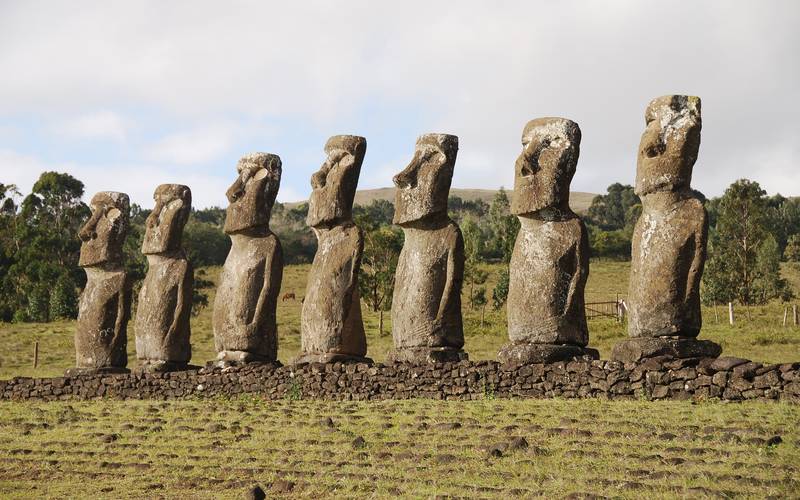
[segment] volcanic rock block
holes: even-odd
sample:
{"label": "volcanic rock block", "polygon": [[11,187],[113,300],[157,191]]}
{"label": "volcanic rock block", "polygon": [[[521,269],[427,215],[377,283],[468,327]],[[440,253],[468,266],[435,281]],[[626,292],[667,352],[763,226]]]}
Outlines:
{"label": "volcanic rock block", "polygon": [[458,147],[458,138],[452,135],[440,134],[425,134],[418,139],[414,156],[410,164],[393,179],[397,188],[396,193],[394,223],[401,226],[405,236],[404,245],[398,260],[392,306],[392,321],[394,348],[388,355],[389,361],[419,363],[467,360],[467,355],[462,349],[464,342],[461,309],[461,292],[464,268],[464,244],[460,228],[447,216],[447,203]]}
{"label": "volcanic rock block", "polygon": [[548,362],[586,356],[597,359],[597,351],[585,348],[589,340],[584,305],[584,290],[589,271],[589,251],[587,231],[582,221],[569,207],[569,188],[578,163],[581,133],[577,123],[563,118],[540,118],[531,121],[525,126],[522,136],[523,150],[515,164],[515,184],[511,206],[512,213],[518,216],[521,225],[510,261],[508,299],[507,303],[509,343],[501,348],[497,358],[506,365]]}
{"label": "volcanic rock block", "polygon": [[283,261],[282,247],[278,238],[269,228],[269,221],[280,183],[281,173],[281,160],[276,154],[256,153],[242,157],[237,166],[238,176],[226,193],[230,204],[227,210],[224,230],[231,237],[232,245],[222,270],[214,304],[213,319],[214,340],[219,365],[226,365],[247,362],[271,362],[277,360],[277,336],[276,307],[282,279]]}
{"label": "volcanic rock block", "polygon": [[182,233],[191,209],[191,191],[187,186],[174,184],[162,184],[154,192],[155,207],[147,219],[142,249],[147,258],[149,267],[140,292],[136,318],[136,349],[141,371],[168,371],[186,369],[191,356],[190,333],[190,318],[192,302],[193,270],[181,246]]}
{"label": "volcanic rock block", "polygon": [[[642,198],[642,213],[635,226],[632,242],[632,257],[628,305],[629,311],[628,334],[634,338],[653,338],[670,337],[689,340],[698,336],[702,325],[699,290],[706,254],[708,223],[707,214],[702,202],[690,187],[692,169],[697,158],[700,143],[701,121],[701,106],[699,97],[672,95],[657,98],[650,102],[645,113],[646,127],[642,136],[639,150],[635,192]],[[661,342],[667,351],[675,346],[670,339],[659,341],[647,341],[645,351],[651,350],[654,343]],[[719,354],[719,350],[708,347],[696,347],[700,351]],[[628,351],[621,348],[618,352]]]}
{"label": "volcanic rock block", "polygon": [[352,221],[352,207],[361,167],[366,150],[366,138],[355,136],[342,135],[331,137],[325,145],[327,160],[311,178],[312,190],[307,220],[318,239],[318,246],[309,275],[301,316],[301,352],[293,363],[351,361],[365,361],[367,347],[361,312],[358,278],[364,242],[363,232]]}
{"label": "volcanic rock block", "polygon": [[76,367],[66,371],[68,376],[96,372],[127,372],[127,324],[130,317],[131,299],[131,282],[123,267],[122,258],[122,247],[129,228],[129,199],[127,194],[115,192],[98,192],[89,203],[93,214],[78,233],[82,241],[79,264],[87,273],[87,282],[80,298],[78,319],[75,335]]}

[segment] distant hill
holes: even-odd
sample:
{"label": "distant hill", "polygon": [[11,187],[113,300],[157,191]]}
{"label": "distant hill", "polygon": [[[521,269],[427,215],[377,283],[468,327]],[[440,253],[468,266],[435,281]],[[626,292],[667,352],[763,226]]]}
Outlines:
{"label": "distant hill", "polygon": [[[393,202],[394,198],[395,188],[385,188],[358,190],[355,196],[355,204],[362,205],[367,205],[374,200],[387,200]],[[454,188],[450,190],[450,196],[457,196],[465,200],[471,201],[479,199],[489,203],[499,190],[479,189],[464,189]],[[596,194],[592,193],[578,192],[571,192],[570,197],[570,204],[572,209],[576,212],[585,214]],[[293,208],[305,202],[306,201],[290,202],[284,203],[285,208]],[[507,191],[510,197],[510,192]]]}

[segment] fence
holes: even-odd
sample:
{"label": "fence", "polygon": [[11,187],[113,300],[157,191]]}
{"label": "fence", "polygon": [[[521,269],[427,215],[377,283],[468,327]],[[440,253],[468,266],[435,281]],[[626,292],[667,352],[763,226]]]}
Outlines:
{"label": "fence", "polygon": [[619,322],[623,322],[626,315],[627,309],[625,299],[621,298],[618,298],[614,301],[589,302],[585,303],[586,316],[588,320],[602,318],[611,318],[615,319]]}

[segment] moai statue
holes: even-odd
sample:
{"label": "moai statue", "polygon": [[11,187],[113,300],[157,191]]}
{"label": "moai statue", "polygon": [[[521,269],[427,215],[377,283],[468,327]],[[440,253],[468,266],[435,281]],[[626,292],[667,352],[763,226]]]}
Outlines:
{"label": "moai statue", "polygon": [[578,123],[562,118],[539,118],[526,123],[522,137],[523,149],[515,164],[515,183],[510,212],[518,217],[521,225],[510,261],[507,309],[509,342],[499,350],[498,357],[502,363],[516,365],[553,362],[583,356],[598,358],[597,350],[587,348],[588,332],[584,304],[584,289],[589,271],[589,247],[586,226],[569,207],[569,193],[579,156],[581,133]]}
{"label": "moai statue", "polygon": [[254,153],[243,157],[237,164],[238,176],[226,193],[230,204],[227,209],[224,231],[231,237],[232,246],[222,270],[214,304],[213,327],[218,364],[222,366],[250,362],[273,362],[277,360],[277,336],[276,307],[282,279],[283,255],[279,239],[269,228],[271,212],[279,188],[281,175],[281,160],[276,154]]}
{"label": "moai statue", "polygon": [[80,297],[77,327],[75,335],[76,368],[67,369],[67,375],[76,375],[84,373],[110,372],[127,373],[127,324],[130,317],[131,299],[131,282],[123,267],[122,258],[122,249],[129,227],[129,199],[127,194],[115,192],[98,192],[90,202],[92,215],[78,234],[82,241],[79,264],[86,271],[87,283]]}
{"label": "moai statue", "polygon": [[190,317],[192,302],[193,270],[181,246],[182,233],[191,209],[191,192],[188,186],[174,184],[159,185],[154,194],[155,206],[147,219],[141,252],[146,255],[149,267],[140,291],[136,317],[136,349],[141,371],[168,371],[186,369],[191,356],[190,333]]}
{"label": "moai statue", "polygon": [[389,361],[419,363],[467,360],[467,355],[462,349],[464,342],[461,309],[461,291],[464,268],[464,245],[461,232],[457,224],[448,217],[447,202],[458,149],[458,138],[452,135],[440,134],[424,134],[417,141],[414,157],[409,165],[393,179],[396,186],[394,223],[402,227],[405,237],[404,245],[398,260],[392,304],[392,331],[394,346],[387,357]]}
{"label": "moai statue", "polygon": [[708,218],[702,202],[690,188],[692,170],[698,154],[701,129],[701,106],[699,97],[672,95],[657,98],[650,102],[645,113],[646,127],[640,142],[635,191],[642,201],[642,213],[635,226],[632,243],[632,258],[628,299],[629,314],[628,327],[630,338],[616,345],[612,354],[612,359],[631,362],[648,357],[667,355],[680,358],[695,357],[717,357],[721,352],[720,346],[712,342],[695,340],[701,328],[701,316],[699,290],[706,253]]}
{"label": "moai statue", "polygon": [[313,190],[310,200],[307,221],[318,238],[318,247],[309,275],[301,316],[301,353],[293,363],[351,361],[370,361],[365,357],[367,348],[361,313],[358,278],[364,242],[363,232],[352,221],[352,207],[361,167],[366,150],[366,139],[362,137],[342,135],[331,137],[325,145],[326,160],[320,169],[310,177]]}

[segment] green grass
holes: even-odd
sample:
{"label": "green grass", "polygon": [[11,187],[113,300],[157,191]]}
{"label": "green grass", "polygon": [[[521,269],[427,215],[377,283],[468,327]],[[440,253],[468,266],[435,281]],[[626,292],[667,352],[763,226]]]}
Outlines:
{"label": "green grass", "polygon": [[[2,403],[0,414],[0,496],[4,498],[56,497],[61,498],[240,498],[253,484],[260,484],[269,495],[288,494],[295,497],[431,498],[435,495],[502,498],[539,496],[560,498],[571,493],[604,493],[618,498],[731,497],[796,497],[800,487],[798,476],[800,406],[780,403],[727,405],[716,403],[534,400],[494,400],[455,402],[424,400],[359,403],[315,401],[265,401],[253,398],[163,402],[105,400],[69,403]],[[508,445],[517,436],[526,439],[528,449],[511,450]],[[770,447],[764,441],[780,434],[782,443]],[[500,456],[491,456],[490,448],[500,449]],[[333,427],[322,421],[331,416]],[[359,436],[364,446],[353,445]]]}
{"label": "green grass", "polygon": [[[703,307],[704,327],[700,337],[720,342],[726,354],[769,363],[800,361],[800,328],[791,326],[783,327],[782,322],[785,304],[775,301],[767,305],[748,308],[737,307],[737,320],[734,326],[727,325],[727,309],[719,306],[715,317],[714,308]],[[43,324],[0,324],[0,377],[27,376],[56,376],[74,364],[73,337],[75,322],[66,321]],[[495,359],[496,352],[506,340],[506,308],[495,311],[490,305],[486,307],[484,326],[480,321],[481,311],[469,309],[466,287],[463,302],[466,349],[472,360]],[[286,364],[298,353],[300,346],[300,299],[304,294],[308,265],[285,267],[281,295],[295,293],[297,300],[280,301],[278,307],[279,335],[279,359]],[[629,262],[594,261],[592,265],[586,291],[586,302],[612,301],[627,294]],[[205,290],[209,295],[209,306],[192,319],[193,363],[201,365],[215,357],[211,319],[214,289]],[[589,322],[591,346],[598,348],[604,358],[608,357],[614,344],[625,337],[625,326],[612,319],[596,319]],[[369,357],[382,362],[392,343],[390,333],[378,334],[379,316],[362,303],[362,309],[368,337]],[[792,266],[784,266],[784,274],[800,296],[800,271]],[[490,275],[486,286],[489,298],[501,269],[500,265],[486,265]],[[129,366],[136,366],[134,347],[135,325],[133,319],[129,325]],[[36,340],[40,345],[40,362],[37,370],[32,368],[33,345]],[[219,274],[219,268],[205,268],[203,278],[216,282]],[[384,315],[386,332],[391,332],[391,318],[388,312]]]}

